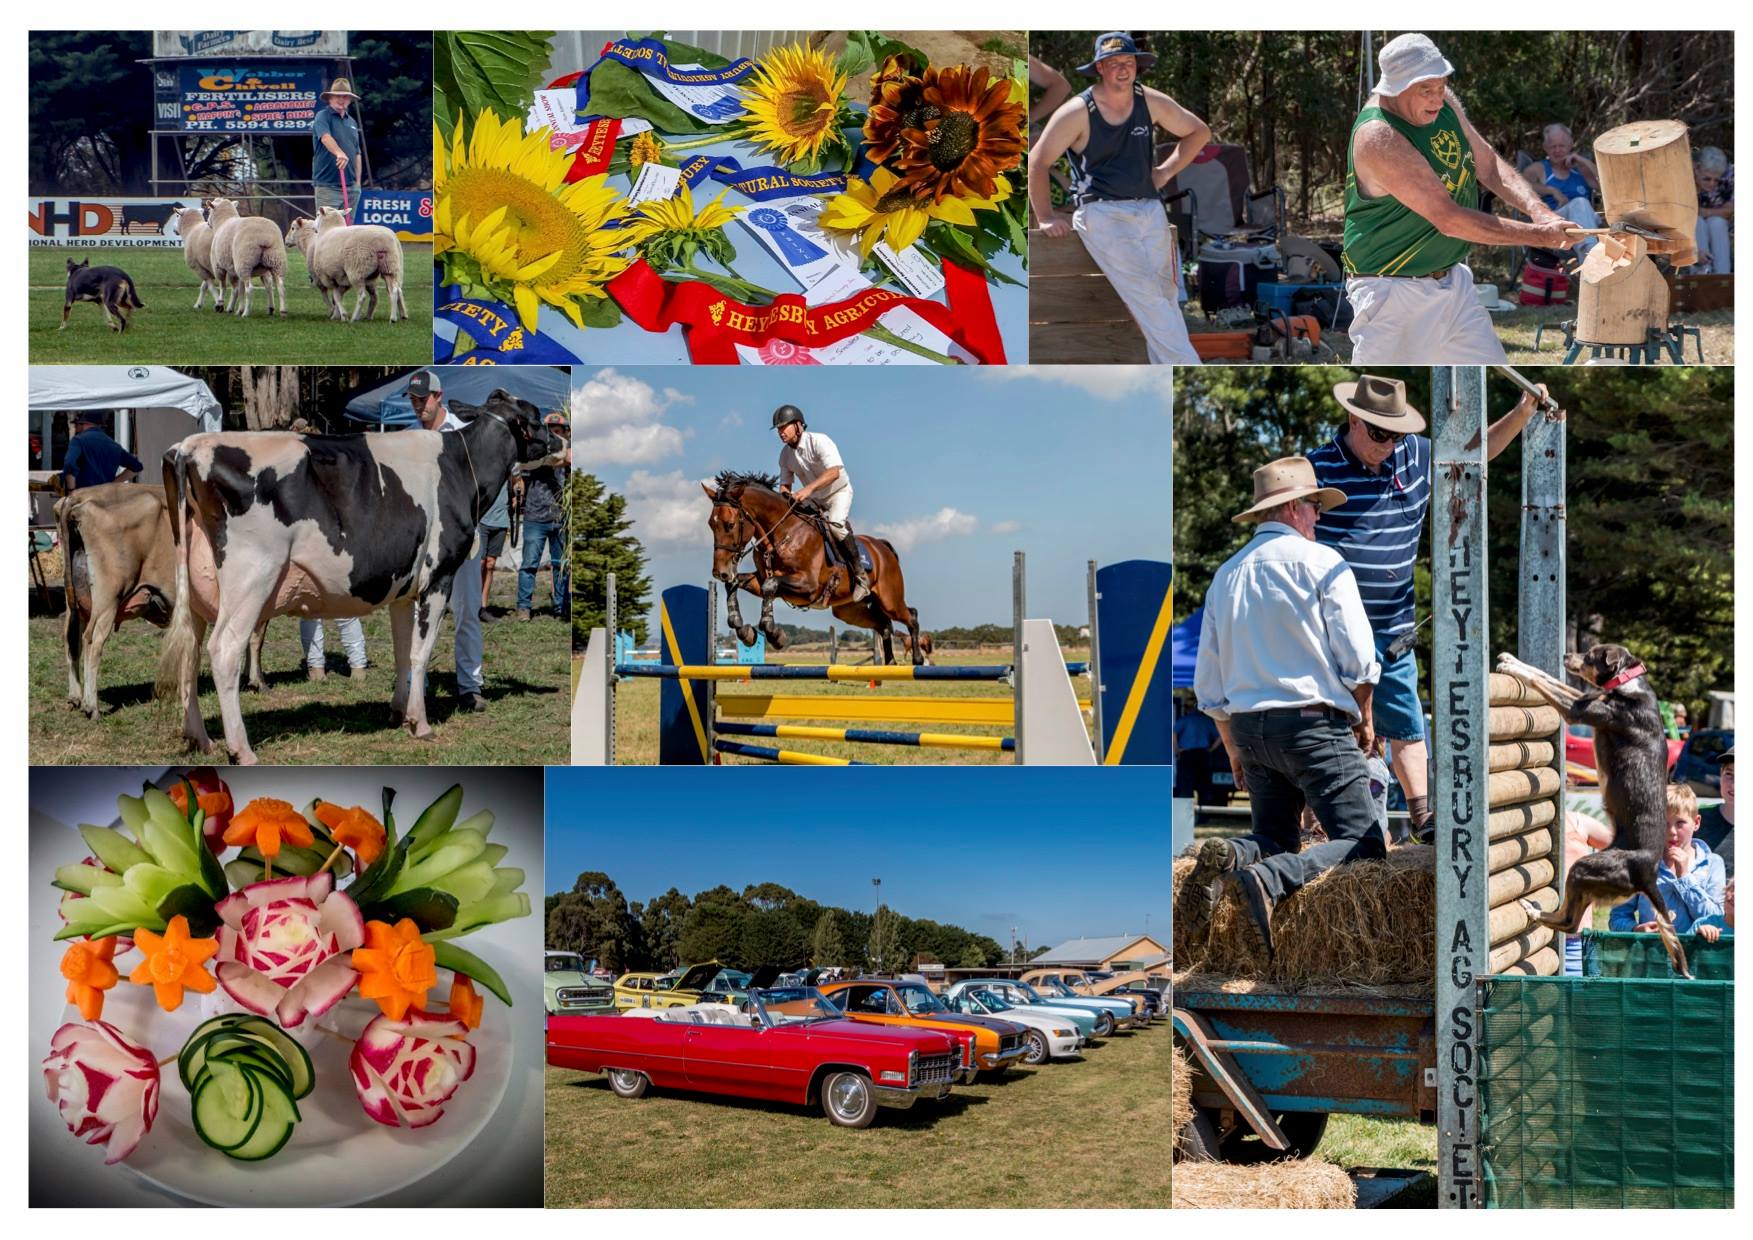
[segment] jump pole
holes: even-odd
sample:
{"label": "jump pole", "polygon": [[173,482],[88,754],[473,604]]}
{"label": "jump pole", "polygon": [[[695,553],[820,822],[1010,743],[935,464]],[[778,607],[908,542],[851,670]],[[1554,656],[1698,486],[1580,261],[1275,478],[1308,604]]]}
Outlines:
{"label": "jump pole", "polygon": [[[1484,367],[1432,368],[1433,800],[1438,822],[1436,866],[1436,996],[1439,1207],[1475,1209],[1486,1204],[1481,1118],[1483,980],[1495,972],[1536,973],[1552,971],[1554,935],[1540,941],[1528,921],[1529,906],[1554,901],[1563,881],[1563,728],[1544,739],[1530,733],[1513,743],[1552,745],[1550,762],[1510,769],[1511,779],[1557,792],[1534,796],[1493,789],[1494,722],[1502,718],[1506,678],[1491,676],[1485,381]],[[1518,658],[1559,676],[1565,637],[1565,425],[1542,412],[1524,429],[1521,546],[1519,559]],[[1522,899],[1502,897],[1505,889],[1537,888]],[[1504,856],[1532,858],[1525,864],[1505,863]]]}
{"label": "jump pole", "polygon": [[[660,677],[660,763],[700,766],[722,751],[788,764],[846,764],[848,760],[745,744],[725,736],[823,740],[1012,752],[1021,765],[1166,765],[1171,761],[1170,674],[1167,639],[1172,608],[1172,566],[1154,561],[1130,561],[1099,569],[1090,562],[1091,648],[1090,664],[1065,664],[1051,620],[1026,618],[1026,580],[1023,554],[1013,560],[1013,657],[1009,666],[718,665],[711,663],[717,611],[715,590],[686,586],[665,590],[660,605],[659,664],[617,664],[612,645],[591,632],[573,711],[573,761],[576,766],[615,763],[615,684],[624,677]],[[717,682],[767,679],[866,682],[874,680],[1005,680],[1012,693],[1004,698],[831,698],[773,694],[763,699],[716,698]],[[1012,727],[1011,738],[846,727],[809,727],[786,719],[829,719],[842,723],[955,723]],[[1070,677],[1087,671],[1092,676],[1096,742],[1091,743]],[[618,602],[612,573],[606,597],[606,631],[615,632]]]}

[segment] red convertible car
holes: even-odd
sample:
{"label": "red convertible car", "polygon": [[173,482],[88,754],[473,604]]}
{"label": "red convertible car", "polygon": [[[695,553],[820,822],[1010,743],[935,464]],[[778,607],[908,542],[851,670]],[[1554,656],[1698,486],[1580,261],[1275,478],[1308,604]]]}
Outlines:
{"label": "red convertible car", "polygon": [[553,1066],[606,1075],[612,1090],[623,1098],[640,1098],[650,1085],[807,1105],[818,1102],[832,1124],[853,1128],[868,1127],[880,1107],[909,1108],[918,1098],[944,1098],[962,1066],[964,1050],[953,1036],[922,1030],[881,1028],[846,1019],[811,986],[752,990],[742,1004],[702,1004],[664,1009],[638,1009],[620,1016],[549,1016],[547,1024],[547,1062]]}

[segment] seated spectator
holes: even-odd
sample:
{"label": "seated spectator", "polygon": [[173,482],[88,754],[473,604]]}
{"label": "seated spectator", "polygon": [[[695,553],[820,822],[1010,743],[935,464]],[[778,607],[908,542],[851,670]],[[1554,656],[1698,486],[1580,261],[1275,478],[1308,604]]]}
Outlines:
{"label": "seated spectator", "polygon": [[1703,813],[1697,835],[1710,847],[1723,862],[1726,878],[1734,878],[1734,820],[1735,816],[1734,751],[1732,746],[1718,758],[1721,802]]}
{"label": "seated spectator", "polygon": [[[1701,840],[1694,838],[1700,821],[1695,793],[1685,784],[1669,784],[1667,790],[1669,828],[1666,856],[1658,869],[1657,888],[1677,933],[1689,933],[1698,921],[1722,912],[1726,880],[1721,859]],[[1658,929],[1655,912],[1648,898],[1640,894],[1613,909],[1609,928],[1621,931],[1652,932]]]}
{"label": "seated spectator", "polygon": [[1173,730],[1173,746],[1175,774],[1173,795],[1177,797],[1194,797],[1213,769],[1228,769],[1227,762],[1220,768],[1214,768],[1211,748],[1219,739],[1218,730],[1210,718],[1189,703],[1177,710]]}
{"label": "seated spectator", "polygon": [[[1531,163],[1523,174],[1545,203],[1560,215],[1583,228],[1600,227],[1600,217],[1593,204],[1593,196],[1599,189],[1599,176],[1592,162],[1574,151],[1574,139],[1567,126],[1556,122],[1546,126],[1543,132],[1544,158]],[[1596,240],[1589,237],[1575,247],[1577,256],[1585,255]]]}
{"label": "seated spectator", "polygon": [[1726,884],[1725,888],[1723,912],[1700,920],[1694,927],[1698,935],[1707,942],[1714,943],[1725,935],[1732,936],[1734,927],[1734,881],[1731,877]]}
{"label": "seated spectator", "polygon": [[1722,149],[1712,146],[1701,149],[1695,157],[1694,168],[1699,210],[1695,236],[1700,258],[1693,272],[1724,275],[1732,273],[1732,249],[1731,238],[1734,209],[1733,169]]}

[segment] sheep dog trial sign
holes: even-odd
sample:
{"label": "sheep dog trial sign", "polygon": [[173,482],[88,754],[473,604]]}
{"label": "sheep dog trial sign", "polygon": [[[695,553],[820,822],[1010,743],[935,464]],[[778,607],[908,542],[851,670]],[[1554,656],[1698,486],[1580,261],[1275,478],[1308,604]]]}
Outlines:
{"label": "sheep dog trial sign", "polygon": [[432,238],[433,195],[431,190],[398,191],[366,188],[359,191],[351,223],[358,225],[376,224],[391,228],[400,240],[410,242],[430,242]]}
{"label": "sheep dog trial sign", "polygon": [[182,244],[177,229],[178,213],[185,207],[202,205],[199,197],[181,198],[34,198],[29,201],[30,246],[172,248]]}

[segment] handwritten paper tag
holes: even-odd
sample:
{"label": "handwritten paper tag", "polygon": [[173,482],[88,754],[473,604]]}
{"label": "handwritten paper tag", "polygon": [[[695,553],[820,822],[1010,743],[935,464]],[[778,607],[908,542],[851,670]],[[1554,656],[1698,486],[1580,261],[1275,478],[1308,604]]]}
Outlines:
{"label": "handwritten paper tag", "polygon": [[650,201],[666,201],[675,196],[682,179],[681,170],[654,162],[646,162],[640,169],[627,200],[631,206]]}
{"label": "handwritten paper tag", "polygon": [[945,287],[945,280],[939,267],[933,265],[913,244],[898,253],[886,242],[877,242],[872,251],[896,276],[913,296],[928,299]]}

